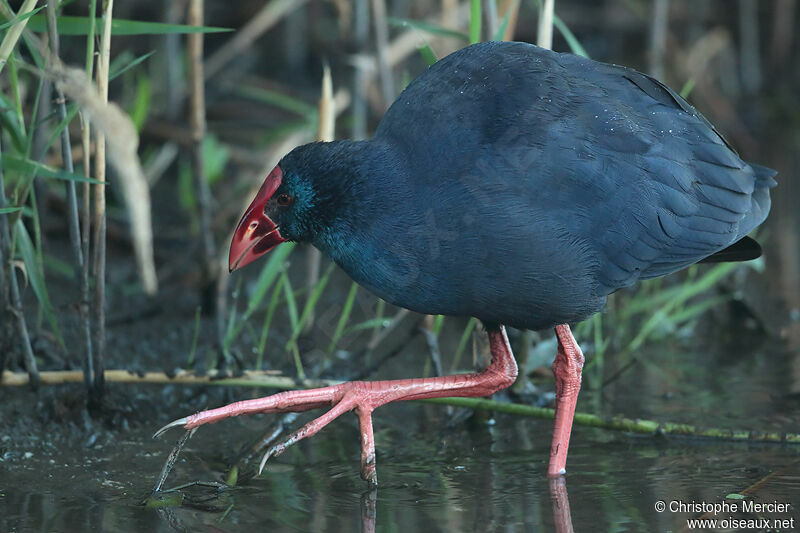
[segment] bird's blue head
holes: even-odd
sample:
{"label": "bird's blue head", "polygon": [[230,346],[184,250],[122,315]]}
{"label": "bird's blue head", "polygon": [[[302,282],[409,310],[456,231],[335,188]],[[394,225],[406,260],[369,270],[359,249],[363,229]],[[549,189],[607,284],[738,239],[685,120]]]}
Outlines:
{"label": "bird's blue head", "polygon": [[348,203],[340,197],[340,185],[348,178],[341,164],[336,164],[336,155],[341,156],[341,150],[336,143],[311,143],[297,148],[282,159],[266,178],[256,196],[242,217],[234,233],[229,254],[229,270],[233,271],[247,265],[285,241],[310,242],[326,227],[332,224],[335,214]]}
{"label": "bird's blue head", "polygon": [[310,182],[291,171],[285,171],[278,165],[271,171],[237,226],[231,244],[228,268],[232,271],[249,264],[281,243],[287,241],[306,242],[312,240],[316,228],[315,193]]}

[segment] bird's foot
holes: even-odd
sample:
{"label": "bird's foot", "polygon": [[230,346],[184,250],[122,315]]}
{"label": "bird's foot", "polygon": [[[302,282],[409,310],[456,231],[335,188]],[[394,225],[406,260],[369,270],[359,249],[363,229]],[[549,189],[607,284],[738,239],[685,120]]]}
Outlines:
{"label": "bird's foot", "polygon": [[469,397],[487,396],[512,384],[517,375],[517,368],[503,327],[489,333],[492,356],[492,363],[484,372],[440,377],[382,381],[354,381],[317,389],[282,392],[268,397],[236,402],[220,408],[204,411],[174,421],[157,431],[154,436],[158,436],[172,427],[193,428],[243,414],[299,412],[327,406],[333,406],[325,414],[309,422],[281,442],[271,447],[266,453],[260,464],[259,474],[269,458],[281,454],[291,445],[305,438],[312,436],[346,411],[354,411],[359,419],[362,449],[361,460],[361,476],[371,485],[377,485],[375,462],[376,457],[371,413],[378,407],[394,401],[454,396]]}
{"label": "bird's foot", "polygon": [[279,455],[296,442],[315,434],[343,413],[354,410],[359,418],[362,437],[362,477],[372,485],[378,484],[375,469],[375,451],[371,415],[375,408],[393,400],[384,398],[385,394],[370,394],[371,385],[387,382],[365,382],[355,381],[317,389],[284,392],[261,398],[237,402],[215,409],[203,411],[171,422],[157,431],[154,438],[174,427],[182,427],[187,430],[235,416],[258,413],[273,413],[300,412],[326,406],[333,405],[331,409],[321,416],[309,422],[285,439],[269,448],[265,454],[259,466],[260,475],[268,459]]}
{"label": "bird's foot", "polygon": [[[280,442],[273,445],[266,451],[260,463],[258,471],[260,475],[269,458],[282,454],[288,447],[305,438],[312,436],[342,414],[348,411],[354,411],[359,420],[359,427],[361,435],[361,477],[371,486],[377,486],[376,456],[372,420],[372,411],[379,406],[395,400],[391,398],[381,398],[379,394],[370,394],[367,387],[373,383],[356,381],[322,389],[315,389],[319,392],[329,390],[333,397],[334,406],[323,415],[309,422]],[[286,409],[291,411],[304,410],[302,404]]]}

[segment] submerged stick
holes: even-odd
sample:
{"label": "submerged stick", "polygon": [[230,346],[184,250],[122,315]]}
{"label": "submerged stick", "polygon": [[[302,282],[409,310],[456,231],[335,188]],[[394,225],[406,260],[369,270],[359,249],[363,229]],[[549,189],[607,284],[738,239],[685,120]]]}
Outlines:
{"label": "submerged stick", "polygon": [[194,430],[186,430],[178,440],[166,460],[151,494],[155,494],[161,492],[162,488],[178,457],[180,452],[194,432]]}
{"label": "submerged stick", "polygon": [[[767,432],[703,427],[693,425],[622,417],[603,417],[587,413],[575,412],[574,424],[578,425],[640,434],[689,436],[698,438],[770,443],[800,444],[800,433]],[[246,371],[240,377],[218,379],[223,373],[216,372],[200,375],[187,371],[179,371],[173,377],[161,372],[151,372],[140,374],[125,370],[110,370],[105,373],[107,382],[132,383],[233,386],[284,389],[317,388],[337,385],[344,382],[337,380],[299,380],[284,376],[276,371]],[[437,398],[418,401],[480,410],[484,410],[540,419],[554,419],[554,409],[478,398]],[[52,371],[40,373],[41,385],[50,385],[81,382],[82,377],[80,371]],[[29,383],[28,374],[7,371],[2,374],[1,386],[22,386]]]}
{"label": "submerged stick", "polygon": [[[800,444],[800,433],[767,432],[703,427],[693,425],[622,417],[603,417],[587,413],[575,412],[574,424],[584,426],[642,434],[657,435],[675,435],[714,439],[742,441]],[[521,404],[500,402],[478,398],[444,398],[424,400],[422,401],[469,408],[475,410],[490,410],[515,415],[537,418],[550,419],[554,418],[554,410]]]}

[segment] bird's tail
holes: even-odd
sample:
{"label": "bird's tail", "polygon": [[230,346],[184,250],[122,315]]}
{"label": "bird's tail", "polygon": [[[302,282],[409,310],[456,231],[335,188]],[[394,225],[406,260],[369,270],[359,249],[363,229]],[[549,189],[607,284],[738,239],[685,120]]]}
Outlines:
{"label": "bird's tail", "polygon": [[747,261],[756,259],[762,255],[762,249],[759,243],[750,237],[744,237],[725,248],[699,261],[699,263],[709,263],[730,262]]}
{"label": "bird's tail", "polygon": [[752,194],[752,208],[740,225],[741,232],[740,237],[727,247],[700,261],[706,263],[737,261],[745,261],[755,259],[762,255],[762,249],[758,242],[751,238],[746,236],[751,231],[765,219],[770,209],[770,203],[769,189],[778,185],[773,176],[777,175],[777,171],[761,165],[749,163],[754,172],[755,180],[755,189]]}
{"label": "bird's tail", "polygon": [[753,163],[749,163],[750,167],[753,169],[756,180],[755,184],[756,188],[771,188],[776,186],[777,182],[774,178],[777,174],[776,170],[760,165]]}

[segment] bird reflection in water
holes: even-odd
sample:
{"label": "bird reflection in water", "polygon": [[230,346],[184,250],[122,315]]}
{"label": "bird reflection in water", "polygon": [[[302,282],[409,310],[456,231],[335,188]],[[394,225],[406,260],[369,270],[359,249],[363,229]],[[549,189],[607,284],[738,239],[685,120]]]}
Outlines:
{"label": "bird reflection in water", "polygon": [[553,513],[553,519],[556,533],[572,533],[573,529],[568,495],[565,476],[549,477],[549,489]]}
{"label": "bird reflection in water", "polygon": [[[554,529],[555,533],[574,533],[572,521],[568,494],[565,476],[548,477],[549,491],[552,508]],[[377,498],[378,488],[373,488],[362,493],[360,498],[361,520],[361,533],[372,533],[376,531]]]}
{"label": "bird reflection in water", "polygon": [[361,520],[362,524],[361,531],[363,533],[374,533],[375,529],[376,521],[377,495],[377,488],[373,488],[366,491],[361,495],[360,505],[361,511]]}

